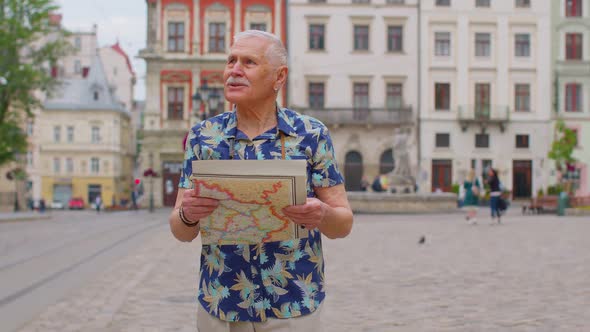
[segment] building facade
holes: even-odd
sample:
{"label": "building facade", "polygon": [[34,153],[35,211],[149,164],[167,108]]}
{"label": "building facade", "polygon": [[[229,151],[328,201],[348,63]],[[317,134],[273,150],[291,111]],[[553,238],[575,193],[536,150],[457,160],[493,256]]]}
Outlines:
{"label": "building facade", "polygon": [[100,56],[95,55],[93,61],[89,67],[86,77],[63,79],[62,86],[55,95],[44,102],[43,109],[36,119],[36,127],[40,154],[33,166],[40,170],[41,184],[41,197],[47,202],[57,200],[67,205],[70,198],[82,198],[87,206],[93,203],[96,196],[100,196],[105,206],[110,206],[114,203],[119,204],[121,200],[129,200],[133,186],[132,170],[134,153],[134,147],[132,143],[132,127],[130,114],[111,91]]}
{"label": "building facade", "polygon": [[462,182],[467,171],[473,168],[479,172],[489,166],[499,169],[501,183],[517,198],[531,197],[547,186],[549,165],[547,154],[552,138],[550,128],[551,106],[551,77],[550,38],[544,38],[550,35],[550,1],[532,0],[511,0],[501,1],[479,0],[422,0],[420,38],[422,109],[420,116],[421,128],[421,168],[419,177],[424,191],[450,191],[453,185]]}
{"label": "building facade", "polygon": [[[575,166],[575,170],[570,174],[575,182],[576,195],[590,195],[589,167],[590,163],[590,147],[585,143],[590,142],[590,0],[554,0],[552,4],[552,35],[553,99],[552,107],[554,111],[553,116],[554,120],[563,119],[568,127],[577,132],[578,145],[574,152],[574,156],[578,161]],[[558,175],[554,170],[553,174]]]}
{"label": "building facade", "polygon": [[[147,0],[147,45],[138,55],[146,61],[146,98],[142,139],[142,150],[139,160],[141,170],[152,169],[158,174],[158,178],[143,178],[147,190],[154,198],[155,206],[172,206],[176,199],[178,183],[184,155],[183,138],[191,127],[201,119],[230,109],[223,97],[223,73],[229,48],[234,35],[240,31],[248,29],[264,30],[279,36],[285,43],[286,33],[285,0]],[[198,90],[201,103],[193,102],[193,96]]]}
{"label": "building facade", "polygon": [[288,92],[289,108],[317,118],[328,126],[335,145],[337,161],[344,176],[347,190],[360,190],[362,177],[372,180],[376,175],[389,173],[394,169],[396,160],[402,151],[395,151],[393,139],[395,133],[403,133],[408,141],[406,154],[413,169],[417,166],[417,144],[418,74],[418,47],[417,36],[418,0],[399,1],[383,0],[365,1],[333,0],[319,1],[295,0],[288,3],[288,45],[290,60]]}

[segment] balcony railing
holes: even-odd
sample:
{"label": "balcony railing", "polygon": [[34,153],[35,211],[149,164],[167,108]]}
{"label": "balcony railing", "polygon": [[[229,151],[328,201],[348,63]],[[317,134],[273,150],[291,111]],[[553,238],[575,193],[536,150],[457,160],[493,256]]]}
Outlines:
{"label": "balcony railing", "polygon": [[369,108],[336,108],[314,109],[309,109],[293,108],[301,113],[315,118],[327,125],[342,124],[361,124],[384,125],[399,125],[412,124],[414,120],[411,106],[397,109]]}
{"label": "balcony railing", "polygon": [[458,113],[458,119],[461,125],[463,131],[466,131],[470,124],[482,126],[482,129],[490,125],[498,125],[502,133],[510,119],[510,110],[508,106],[498,105],[493,105],[489,106],[483,105],[465,105],[459,106]]}

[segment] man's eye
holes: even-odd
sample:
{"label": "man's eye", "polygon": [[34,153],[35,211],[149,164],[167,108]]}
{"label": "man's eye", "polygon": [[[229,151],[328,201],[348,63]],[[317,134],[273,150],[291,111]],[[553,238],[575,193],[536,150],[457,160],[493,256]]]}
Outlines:
{"label": "man's eye", "polygon": [[233,58],[229,58],[227,62],[229,64],[236,62],[235,61],[235,59]]}
{"label": "man's eye", "polygon": [[254,64],[256,63],[252,60],[248,59],[247,61],[246,59],[246,64]]}

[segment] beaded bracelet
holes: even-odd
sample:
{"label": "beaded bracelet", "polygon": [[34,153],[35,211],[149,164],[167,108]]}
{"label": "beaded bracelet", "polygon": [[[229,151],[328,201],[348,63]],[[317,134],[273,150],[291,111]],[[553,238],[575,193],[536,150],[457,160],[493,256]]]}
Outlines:
{"label": "beaded bracelet", "polygon": [[200,221],[195,221],[197,222],[191,221],[185,217],[182,205],[179,209],[179,216],[182,222],[188,227],[194,227],[198,225]]}

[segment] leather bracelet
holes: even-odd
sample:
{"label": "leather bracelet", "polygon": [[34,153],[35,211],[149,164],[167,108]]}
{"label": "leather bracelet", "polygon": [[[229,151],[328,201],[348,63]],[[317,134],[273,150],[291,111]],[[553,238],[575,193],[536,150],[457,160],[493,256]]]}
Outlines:
{"label": "leather bracelet", "polygon": [[183,208],[184,207],[180,206],[179,210],[179,214],[178,212],[181,221],[188,227],[194,227],[198,225],[200,221],[201,220],[199,220],[195,222],[188,219],[184,214]]}

